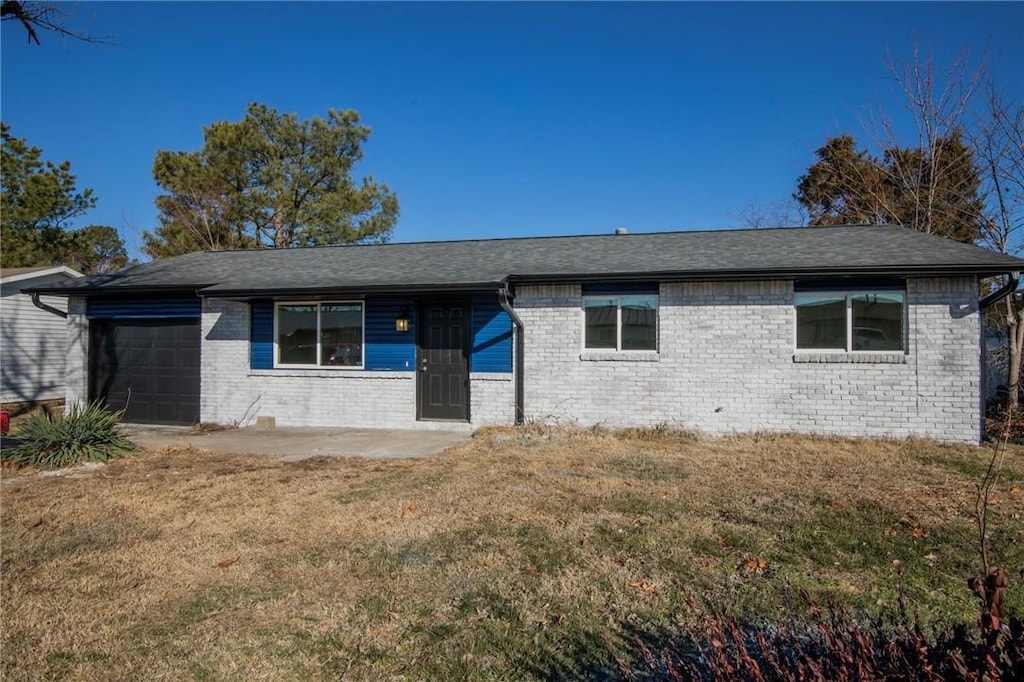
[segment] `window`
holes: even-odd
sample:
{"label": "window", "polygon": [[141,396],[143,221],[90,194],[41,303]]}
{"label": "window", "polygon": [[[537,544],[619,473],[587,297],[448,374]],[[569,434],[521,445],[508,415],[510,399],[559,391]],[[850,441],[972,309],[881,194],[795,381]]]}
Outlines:
{"label": "window", "polygon": [[879,290],[875,291],[839,291],[797,292],[796,297],[796,346],[798,350],[821,350],[845,352],[882,351],[905,351],[905,296],[902,290]]}
{"label": "window", "polygon": [[584,347],[589,350],[646,351],[657,351],[658,295],[624,295],[622,296],[585,296],[583,301],[584,311]]}
{"label": "window", "polygon": [[280,303],[275,306],[276,365],[281,366],[295,366],[357,368],[363,367],[363,304],[359,302],[331,302],[327,303]]}

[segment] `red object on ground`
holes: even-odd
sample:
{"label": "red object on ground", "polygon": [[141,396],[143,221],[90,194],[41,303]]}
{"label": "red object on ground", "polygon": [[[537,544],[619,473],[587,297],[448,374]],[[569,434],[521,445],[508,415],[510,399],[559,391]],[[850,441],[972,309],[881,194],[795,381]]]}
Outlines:
{"label": "red object on ground", "polygon": [[7,435],[9,431],[9,413],[6,411],[0,411],[0,435]]}

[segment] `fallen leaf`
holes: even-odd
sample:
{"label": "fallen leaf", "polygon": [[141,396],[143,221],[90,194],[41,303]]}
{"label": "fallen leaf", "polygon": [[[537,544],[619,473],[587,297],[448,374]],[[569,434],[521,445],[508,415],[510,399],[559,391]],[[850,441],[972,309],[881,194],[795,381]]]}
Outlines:
{"label": "fallen leaf", "polygon": [[838,509],[842,509],[844,505],[843,504],[842,502],[837,500],[838,501],[834,501],[831,505],[832,508],[838,510]]}
{"label": "fallen leaf", "polygon": [[415,514],[417,510],[414,505],[409,505],[403,510],[402,517],[409,516]]}
{"label": "fallen leaf", "polygon": [[920,526],[916,526],[911,529],[910,534],[915,538],[923,538],[928,537],[928,533],[925,529]]}
{"label": "fallen leaf", "polygon": [[630,583],[630,586],[648,595],[652,594],[656,591],[657,587],[655,583],[641,579]]}
{"label": "fallen leaf", "polygon": [[755,574],[759,575],[764,573],[767,570],[768,566],[767,562],[761,557],[745,558],[736,569],[742,572]]}
{"label": "fallen leaf", "polygon": [[236,562],[238,558],[227,559],[220,562],[215,565],[219,568],[225,570],[231,566]]}
{"label": "fallen leaf", "polygon": [[887,536],[898,536],[900,532],[896,529],[891,527],[887,527],[883,530],[883,534]]}
{"label": "fallen leaf", "polygon": [[534,575],[538,573],[538,569],[533,565],[529,565],[522,568],[521,572],[525,574]]}

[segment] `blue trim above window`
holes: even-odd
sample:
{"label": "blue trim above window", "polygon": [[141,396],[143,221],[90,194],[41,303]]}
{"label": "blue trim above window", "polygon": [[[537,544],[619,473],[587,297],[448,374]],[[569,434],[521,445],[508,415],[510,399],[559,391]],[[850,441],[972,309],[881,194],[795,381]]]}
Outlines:
{"label": "blue trim above window", "polygon": [[655,282],[584,282],[582,285],[582,293],[584,296],[617,295],[627,294],[646,295],[659,295],[659,284]]}
{"label": "blue trim above window", "polygon": [[828,291],[905,291],[906,287],[905,280],[889,278],[852,278],[847,280],[825,279],[803,279],[794,281],[794,291],[800,292],[811,291],[809,292]]}
{"label": "blue trim above window", "polygon": [[145,297],[87,298],[86,314],[88,319],[113,319],[200,318],[202,309],[201,300],[193,295],[188,297],[165,297],[161,298]]}
{"label": "blue trim above window", "polygon": [[471,372],[512,373],[512,323],[507,313],[502,309],[496,294],[479,294],[473,298],[473,339],[471,353]]}

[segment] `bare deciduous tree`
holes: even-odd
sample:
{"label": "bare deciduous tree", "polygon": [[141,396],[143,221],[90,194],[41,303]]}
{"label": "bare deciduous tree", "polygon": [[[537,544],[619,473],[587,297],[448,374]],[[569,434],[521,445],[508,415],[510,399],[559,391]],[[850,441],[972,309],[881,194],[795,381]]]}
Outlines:
{"label": "bare deciduous tree", "polygon": [[764,204],[751,200],[741,209],[730,217],[746,228],[758,229],[776,227],[802,227],[808,224],[807,212],[796,201],[778,201]]}
{"label": "bare deciduous tree", "polygon": [[[1018,255],[1024,247],[1024,106],[1005,99],[993,84],[989,82],[986,105],[971,130],[971,141],[982,167],[983,188],[987,201],[982,233],[982,241],[995,251]],[[999,307],[1003,313],[994,320],[1002,334],[1007,359],[1006,380],[1008,402],[1015,407],[1020,397],[1021,361],[1024,348],[1024,301],[1018,296],[1008,296]]]}
{"label": "bare deciduous tree", "polygon": [[0,4],[0,21],[16,21],[23,26],[29,43],[40,45],[39,30],[48,31],[64,36],[90,43],[110,43],[109,38],[92,36],[86,28],[73,28],[71,24],[74,17],[74,9],[69,9],[68,3],[4,0]]}
{"label": "bare deciduous tree", "polygon": [[[964,49],[942,73],[936,73],[932,53],[922,53],[915,38],[910,59],[901,60],[887,52],[886,67],[895,93],[909,119],[911,133],[901,133],[893,117],[881,106],[868,119],[864,128],[874,144],[884,151],[889,183],[900,190],[904,206],[894,207],[891,213],[911,221],[913,228],[928,233],[944,234],[949,220],[961,220],[971,216],[950,215],[950,203],[969,203],[976,198],[977,190],[969,173],[962,172],[975,160],[963,156],[973,154],[970,146],[959,143],[969,120],[970,108],[988,70],[984,54],[977,64],[972,64],[968,51]],[[920,150],[921,158],[907,150]]]}

